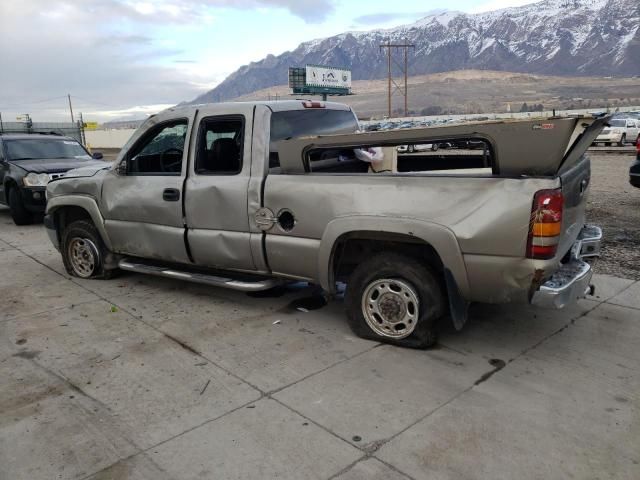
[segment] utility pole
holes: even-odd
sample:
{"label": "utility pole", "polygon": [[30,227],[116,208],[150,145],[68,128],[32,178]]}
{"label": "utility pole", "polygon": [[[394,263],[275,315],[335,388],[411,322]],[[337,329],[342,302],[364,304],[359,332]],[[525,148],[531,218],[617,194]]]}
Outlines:
{"label": "utility pole", "polygon": [[4,131],[2,119],[2,115],[0,111],[0,133],[2,133]]}
{"label": "utility pole", "polygon": [[72,107],[70,94],[68,94],[68,99],[70,111],[71,118],[71,122],[74,123],[75,123],[73,114],[73,110]]}
{"label": "utility pole", "polygon": [[[404,96],[404,113],[406,117],[408,114],[408,89],[407,85],[408,79],[408,51],[411,47],[415,50],[415,44],[402,43],[392,44],[389,38],[386,43],[379,45],[381,51],[386,50],[387,55],[388,85],[388,116],[392,117],[392,108],[391,101],[393,93],[397,90]],[[403,87],[398,85],[393,78],[392,73],[392,59],[403,73],[404,79],[404,83]],[[393,59],[392,50],[402,50],[404,59],[403,65],[400,64]],[[392,90],[392,83],[395,88],[396,89]]]}
{"label": "utility pole", "polygon": [[80,112],[79,129],[81,140],[82,145],[86,146],[86,140],[85,133],[83,116],[82,112]]}

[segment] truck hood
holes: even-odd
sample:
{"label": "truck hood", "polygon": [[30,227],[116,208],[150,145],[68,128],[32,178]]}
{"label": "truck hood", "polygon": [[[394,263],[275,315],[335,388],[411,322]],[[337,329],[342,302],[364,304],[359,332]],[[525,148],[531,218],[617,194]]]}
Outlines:
{"label": "truck hood", "polygon": [[98,161],[89,165],[83,166],[79,168],[75,168],[67,171],[63,178],[78,177],[89,177],[95,175],[96,172],[103,170],[109,169],[112,165],[110,163]]}
{"label": "truck hood", "polygon": [[25,170],[28,172],[39,173],[60,173],[75,169],[89,168],[100,169],[110,167],[110,163],[92,159],[59,158],[61,159],[52,159],[40,160],[36,159],[32,160],[21,160],[10,163]]}

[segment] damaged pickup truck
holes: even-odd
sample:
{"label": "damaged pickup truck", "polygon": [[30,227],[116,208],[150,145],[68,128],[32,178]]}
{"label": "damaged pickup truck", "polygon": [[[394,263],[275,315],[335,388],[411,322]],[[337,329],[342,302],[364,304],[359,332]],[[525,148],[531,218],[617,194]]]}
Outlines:
{"label": "damaged pickup truck", "polygon": [[[331,102],[292,101],[199,105],[172,108],[148,119],[129,141],[111,169],[81,169],[48,183],[45,226],[69,273],[82,278],[108,278],[119,269],[247,291],[266,290],[288,281],[305,281],[320,285],[329,294],[336,293],[339,284],[346,284],[345,302],[350,326],[359,336],[404,346],[424,348],[436,341],[435,321],[449,314],[457,329],[465,324],[469,302],[524,302],[559,308],[591,293],[591,267],[583,258],[599,255],[601,228],[585,224],[585,208],[590,179],[590,161],[583,155],[608,119],[558,118],[485,122],[359,134],[357,119],[349,107]],[[451,148],[425,151],[407,146],[447,143]]]}

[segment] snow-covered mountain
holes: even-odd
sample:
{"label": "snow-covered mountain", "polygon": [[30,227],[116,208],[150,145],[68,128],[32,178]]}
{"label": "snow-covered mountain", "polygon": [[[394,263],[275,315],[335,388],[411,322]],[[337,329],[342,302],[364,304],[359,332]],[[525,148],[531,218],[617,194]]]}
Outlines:
{"label": "snow-covered mountain", "polygon": [[364,32],[349,32],[327,38],[302,43],[296,49],[277,56],[269,55],[264,59],[242,67],[228,77],[217,87],[195,99],[193,103],[221,101],[275,85],[287,84],[288,67],[309,64],[323,64],[351,68],[353,80],[385,78],[387,70],[386,56],[380,52],[379,45],[389,39],[393,42],[407,41],[416,45],[415,54],[411,54],[409,74],[414,75],[472,68],[561,75],[640,75],[640,0],[544,0],[524,6],[476,14],[447,11],[430,15],[414,23],[390,29]]}

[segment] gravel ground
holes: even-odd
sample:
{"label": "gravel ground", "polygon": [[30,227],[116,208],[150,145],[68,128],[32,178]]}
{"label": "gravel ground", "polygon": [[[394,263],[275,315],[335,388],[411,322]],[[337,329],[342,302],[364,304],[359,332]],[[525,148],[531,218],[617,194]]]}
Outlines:
{"label": "gravel ground", "polygon": [[631,155],[611,154],[603,155],[592,152],[590,156],[592,161],[592,180],[587,213],[588,222],[600,225],[604,231],[604,240],[600,259],[595,261],[595,272],[633,279],[640,280],[640,193],[640,189],[635,188],[628,183],[628,169],[635,156]]}

